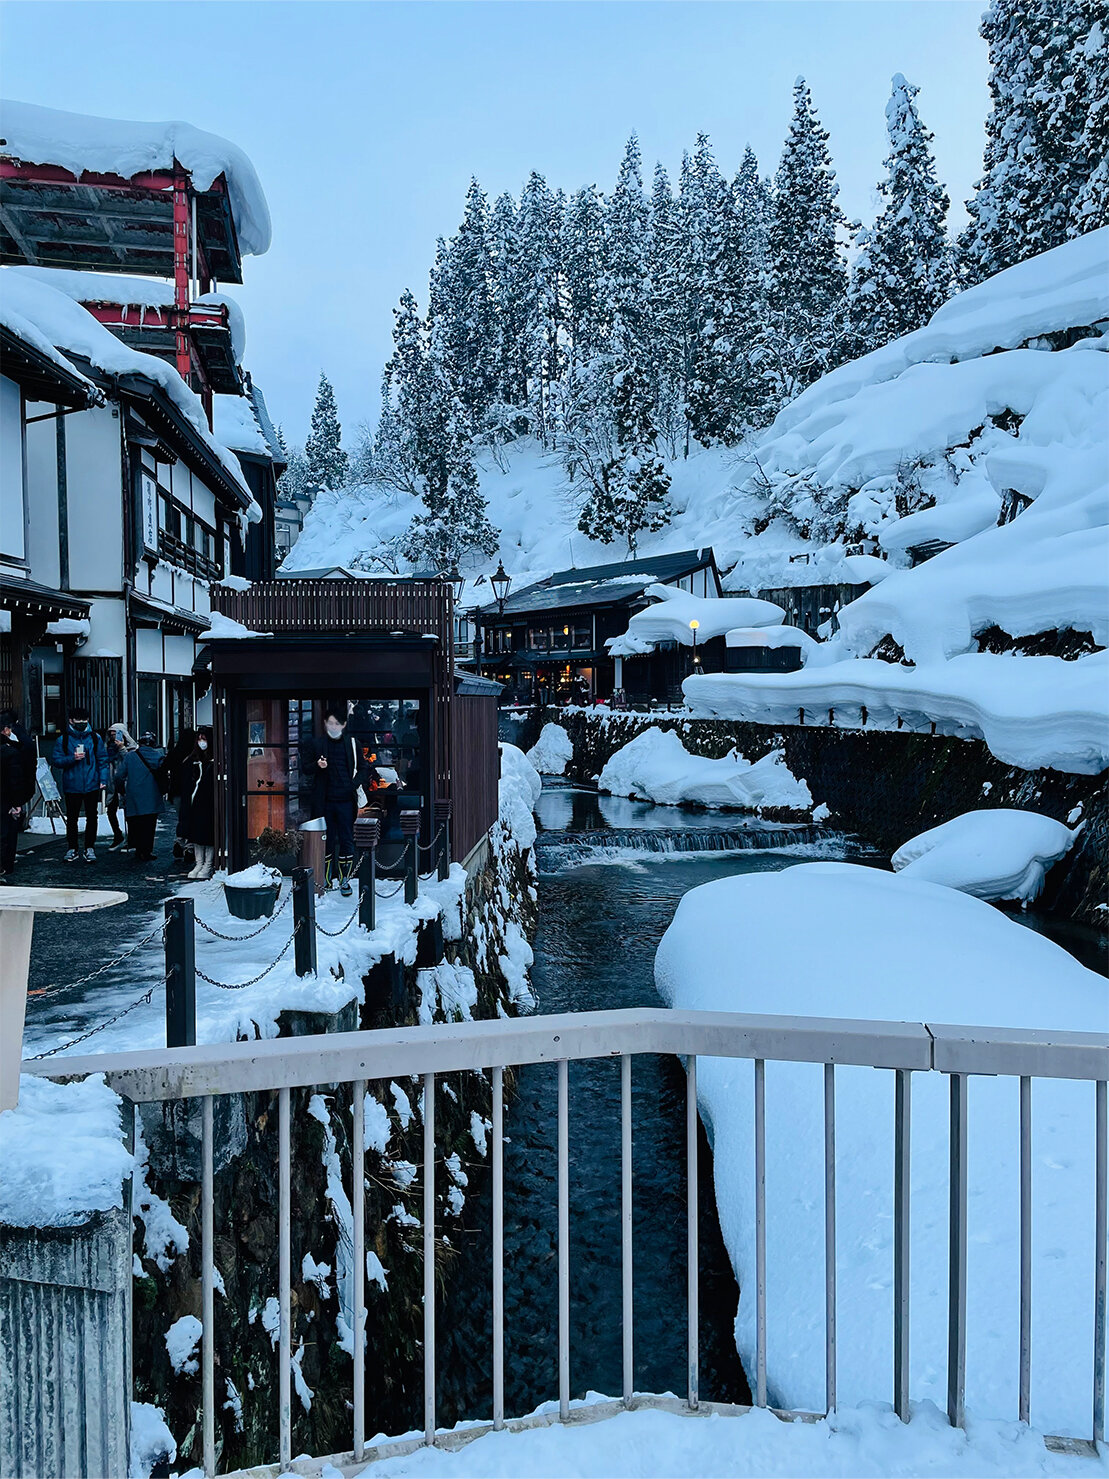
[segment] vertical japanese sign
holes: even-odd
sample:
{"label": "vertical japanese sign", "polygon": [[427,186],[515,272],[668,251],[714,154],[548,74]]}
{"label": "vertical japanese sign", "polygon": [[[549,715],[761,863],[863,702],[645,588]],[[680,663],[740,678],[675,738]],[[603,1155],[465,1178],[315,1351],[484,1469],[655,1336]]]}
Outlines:
{"label": "vertical japanese sign", "polygon": [[142,489],[142,515],[143,541],[146,548],[156,552],[158,546],[158,503],[157,486],[155,480],[144,472],[141,477]]}

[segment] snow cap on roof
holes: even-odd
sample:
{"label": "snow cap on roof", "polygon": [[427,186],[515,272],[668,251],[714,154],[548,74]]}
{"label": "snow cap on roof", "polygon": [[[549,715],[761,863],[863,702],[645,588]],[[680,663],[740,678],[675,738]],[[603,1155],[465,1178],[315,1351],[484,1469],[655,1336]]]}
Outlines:
{"label": "snow cap on roof", "polygon": [[271,228],[268,204],[250,158],[236,145],[181,121],[156,122],[117,120],[74,113],[16,101],[1,101],[0,106],[0,130],[6,154],[30,164],[55,165],[79,176],[84,172],[118,175],[127,179],[144,172],[171,169],[175,160],[190,173],[195,189],[205,192],[221,174],[226,181],[240,249],[245,254],[262,255],[271,243]]}

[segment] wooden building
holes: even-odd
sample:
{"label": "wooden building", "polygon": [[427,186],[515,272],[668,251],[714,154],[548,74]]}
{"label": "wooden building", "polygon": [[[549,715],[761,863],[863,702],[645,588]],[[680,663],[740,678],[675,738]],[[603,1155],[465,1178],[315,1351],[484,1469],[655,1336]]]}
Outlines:
{"label": "wooden building", "polygon": [[211,686],[216,744],[219,849],[233,869],[250,863],[262,832],[289,833],[308,818],[311,777],[301,766],[301,745],[322,733],[325,707],[340,702],[349,710],[348,732],[355,736],[366,762],[397,773],[400,791],[420,800],[422,845],[429,846],[436,830],[436,803],[450,803],[452,857],[466,863],[480,848],[498,814],[498,766],[496,706],[499,684],[454,671],[452,589],[447,580],[283,579],[238,590],[217,587],[212,609],[257,635],[228,635],[218,619],[198,658],[198,675]]}
{"label": "wooden building", "polygon": [[[615,686],[615,664],[606,647],[607,640],[625,633],[631,616],[651,603],[645,593],[653,583],[676,587],[707,598],[720,596],[720,579],[711,547],[559,572],[511,594],[502,602],[475,611],[475,661],[479,672],[493,676],[518,701],[540,703],[610,698]],[[688,670],[683,653],[663,643],[663,649],[639,662],[625,670],[625,678],[637,683],[636,697],[665,699],[677,692]]]}

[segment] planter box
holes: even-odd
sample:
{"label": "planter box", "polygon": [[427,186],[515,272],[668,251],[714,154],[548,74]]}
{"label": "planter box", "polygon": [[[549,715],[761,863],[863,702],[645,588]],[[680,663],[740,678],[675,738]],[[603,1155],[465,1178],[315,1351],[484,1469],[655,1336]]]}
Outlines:
{"label": "planter box", "polygon": [[276,882],[272,884],[247,886],[243,887],[224,884],[225,897],[229,911],[236,918],[246,921],[255,920],[272,915],[279,891],[279,886]]}

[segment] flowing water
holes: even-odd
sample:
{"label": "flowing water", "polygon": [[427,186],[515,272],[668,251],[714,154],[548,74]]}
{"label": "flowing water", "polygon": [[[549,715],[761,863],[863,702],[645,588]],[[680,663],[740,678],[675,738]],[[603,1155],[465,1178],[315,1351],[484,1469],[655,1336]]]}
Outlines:
{"label": "flowing water", "polygon": [[[684,892],[700,884],[732,874],[780,869],[810,857],[846,856],[850,843],[806,827],[768,826],[693,810],[686,812],[562,787],[546,789],[539,804],[539,919],[531,979],[541,1013],[657,1006],[653,977],[654,952]],[[521,1068],[505,1109],[505,1296],[506,1412],[518,1415],[557,1395],[557,1251],[556,1070],[553,1064]],[[633,1063],[633,1099],[635,1388],[642,1390],[686,1392],[685,1079],[677,1059],[644,1057]],[[591,1390],[618,1395],[621,1389],[620,1145],[619,1062],[608,1060],[570,1064],[571,1391],[576,1398]],[[472,1184],[466,1236],[442,1311],[439,1366],[443,1419],[487,1417],[491,1410],[490,1192],[487,1178]],[[700,1254],[701,1396],[711,1400],[746,1401],[746,1383],[735,1352],[732,1328],[739,1295],[716,1220],[709,1152],[702,1135]]]}

